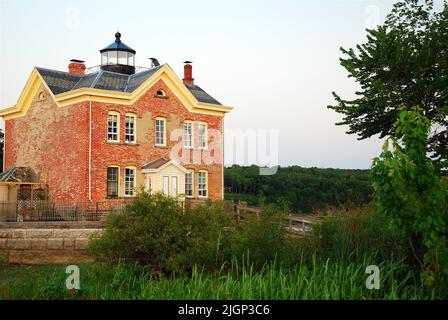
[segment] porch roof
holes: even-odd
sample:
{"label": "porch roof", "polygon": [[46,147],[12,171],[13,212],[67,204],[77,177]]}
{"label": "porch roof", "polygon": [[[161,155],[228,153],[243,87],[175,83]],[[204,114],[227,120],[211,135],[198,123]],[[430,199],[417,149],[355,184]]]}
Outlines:
{"label": "porch roof", "polygon": [[169,162],[170,161],[163,158],[159,158],[159,159],[154,160],[142,166],[142,169],[157,169],[164,165],[165,164]]}
{"label": "porch roof", "polygon": [[0,174],[0,183],[5,184],[5,183],[20,184],[34,184],[39,183],[37,176],[33,169],[29,167],[13,167]]}

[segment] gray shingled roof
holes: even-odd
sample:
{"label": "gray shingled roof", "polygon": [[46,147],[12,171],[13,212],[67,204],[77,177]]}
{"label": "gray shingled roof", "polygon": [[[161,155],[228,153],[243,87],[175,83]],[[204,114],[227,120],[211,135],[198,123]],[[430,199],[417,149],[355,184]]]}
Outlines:
{"label": "gray shingled roof", "polygon": [[163,158],[159,158],[146,164],[142,166],[142,169],[157,169],[159,168],[168,162],[170,161]]}
{"label": "gray shingled roof", "polygon": [[221,105],[221,103],[219,102],[198,86],[197,85],[193,85],[185,84],[186,86],[196,99],[201,102],[206,103]]}
{"label": "gray shingled roof", "polygon": [[[94,88],[113,91],[126,92],[130,93],[137,89],[140,85],[154,74],[158,70],[163,66],[158,66],[151,69],[131,75],[127,75],[103,70],[83,76],[60,71],[42,68],[36,68],[39,73],[55,95],[81,88]],[[199,102],[221,105],[219,102],[198,86],[185,84],[187,88]]]}

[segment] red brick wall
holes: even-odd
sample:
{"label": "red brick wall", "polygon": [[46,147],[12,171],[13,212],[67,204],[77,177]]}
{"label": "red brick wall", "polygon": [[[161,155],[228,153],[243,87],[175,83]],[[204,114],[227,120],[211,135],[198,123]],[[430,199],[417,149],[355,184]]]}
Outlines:
{"label": "red brick wall", "polygon": [[87,192],[88,126],[87,109],[82,105],[75,105],[62,108],[58,107],[43,85],[38,92],[43,92],[46,98],[42,100],[38,98],[39,94],[35,98],[26,115],[21,117],[5,121],[6,142],[5,147],[5,170],[14,166],[27,166],[33,168],[39,176],[41,181],[49,184],[49,194],[55,201],[73,199],[87,200]]}
{"label": "red brick wall", "polygon": [[[222,118],[218,116],[190,113],[175,96],[163,81],[159,81],[132,106],[99,103],[92,102],[92,201],[102,201],[106,199],[107,176],[106,178],[107,166],[120,166],[120,189],[124,186],[124,167],[133,165],[139,171],[144,164],[161,157],[169,159],[171,150],[178,142],[170,139],[171,132],[177,128],[182,129],[184,120],[207,122],[209,130],[222,131]],[[46,91],[46,101],[40,101],[36,98],[25,116],[6,121],[5,169],[15,166],[30,166],[40,175],[41,181],[49,185],[50,196],[55,200],[65,200],[69,199],[88,200],[88,149],[89,127],[89,102],[59,108]],[[184,166],[189,169],[208,171],[208,189],[210,199],[222,199],[223,193],[222,166],[222,145],[218,137],[209,134],[209,149],[215,163],[209,165],[204,159],[208,152],[196,152],[200,159],[198,163],[191,164],[181,161]],[[120,145],[107,143],[107,111],[116,111],[120,113]],[[124,122],[126,113],[133,113],[137,115],[137,145],[124,145]],[[154,147],[155,117],[165,117],[167,121],[167,148]],[[155,93],[162,88],[166,92],[167,98],[155,97]],[[195,174],[195,191],[197,194],[197,174]],[[195,128],[193,137],[197,138],[197,128]],[[40,91],[45,91],[43,85]],[[199,145],[195,140],[195,146]]]}
{"label": "red brick wall", "polygon": [[[132,106],[120,105],[111,105],[94,102],[92,110],[93,135],[92,142],[93,147],[92,158],[92,191],[94,200],[104,200],[106,196],[106,189],[107,185],[106,174],[108,166],[120,166],[121,188],[123,188],[124,170],[125,166],[134,166],[139,170],[144,164],[161,157],[169,159],[171,150],[178,142],[169,140],[171,133],[175,128],[183,129],[183,122],[186,120],[207,122],[209,129],[221,131],[222,127],[222,117],[195,113],[190,113],[175,96],[163,81],[159,81]],[[214,155],[217,164],[207,165],[202,161],[196,164],[188,164],[181,161],[182,165],[189,169],[200,170],[207,170],[209,179],[208,185],[210,198],[215,200],[222,199],[223,186],[222,173],[223,168],[222,161],[222,145],[220,144],[219,150],[215,150]],[[120,145],[107,143],[107,117],[108,111],[115,111],[120,113]],[[128,145],[124,144],[125,137],[124,126],[125,113],[133,113],[137,115],[137,145]],[[167,122],[167,148],[155,147],[155,117],[165,117]],[[160,89],[164,90],[168,98],[155,97],[155,93]],[[194,130],[194,137],[197,138],[197,130]],[[199,145],[196,140],[195,146]]]}

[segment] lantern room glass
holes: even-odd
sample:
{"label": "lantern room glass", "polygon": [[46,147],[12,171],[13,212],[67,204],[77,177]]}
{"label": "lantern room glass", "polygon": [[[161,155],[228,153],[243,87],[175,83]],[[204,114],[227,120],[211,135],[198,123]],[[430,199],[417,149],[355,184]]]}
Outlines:
{"label": "lantern room glass", "polygon": [[125,65],[134,66],[135,60],[135,55],[132,53],[124,51],[108,51],[101,54],[101,65],[109,65],[114,64]]}
{"label": "lantern room glass", "polygon": [[135,66],[134,54],[132,53],[128,53],[128,65],[133,66]]}
{"label": "lantern room glass", "polygon": [[107,65],[108,63],[108,59],[107,52],[105,52],[101,54],[101,65]]}

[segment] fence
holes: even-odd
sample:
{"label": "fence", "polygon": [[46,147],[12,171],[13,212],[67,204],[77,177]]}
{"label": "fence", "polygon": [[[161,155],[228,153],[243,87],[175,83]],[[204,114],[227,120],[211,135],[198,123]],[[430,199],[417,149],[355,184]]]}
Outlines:
{"label": "fence", "polygon": [[38,221],[100,221],[106,215],[112,211],[122,211],[129,201],[125,200],[113,203],[105,201],[106,202],[72,201],[59,202],[37,201],[19,200],[15,203],[0,203],[0,221],[12,222],[13,221],[19,222]]}
{"label": "fence", "polygon": [[[0,221],[9,222],[26,222],[33,221],[37,222],[54,221],[101,221],[103,217],[113,211],[118,212],[123,211],[126,205],[132,201],[132,199],[117,199],[112,202],[108,201],[99,202],[79,201],[51,202],[43,200],[19,200],[13,203],[0,203]],[[319,222],[322,217],[314,215],[303,216],[289,214],[285,220],[285,226],[290,233],[297,235],[305,235],[310,233],[313,224]],[[263,213],[262,209],[247,206],[247,203],[240,201],[237,203],[230,201],[225,201],[224,206],[225,210],[231,214],[233,213],[235,218],[238,223],[244,222],[250,216],[255,216],[258,220]],[[181,206],[184,207],[186,203],[180,202]]]}

